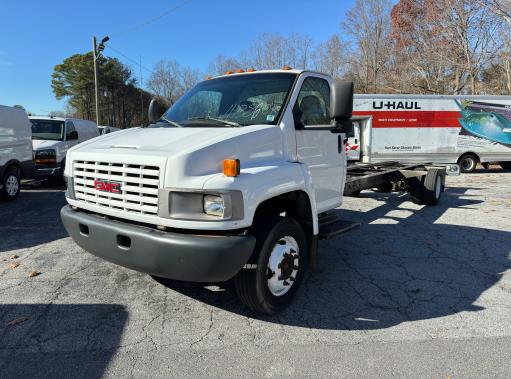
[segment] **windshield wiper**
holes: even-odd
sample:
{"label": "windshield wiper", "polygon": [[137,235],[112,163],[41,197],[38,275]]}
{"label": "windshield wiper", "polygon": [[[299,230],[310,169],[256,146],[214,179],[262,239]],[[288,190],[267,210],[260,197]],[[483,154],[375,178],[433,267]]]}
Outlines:
{"label": "windshield wiper", "polygon": [[161,115],[160,120],[163,120],[172,125],[176,127],[181,127],[179,128],[183,127],[183,126],[176,122],[168,119],[164,116],[162,116]]}
{"label": "windshield wiper", "polygon": [[224,120],[222,119],[216,118],[209,116],[206,116],[202,117],[197,117],[187,119],[189,120],[208,120],[213,121],[227,125],[235,127],[240,127],[242,126],[238,123],[231,121]]}

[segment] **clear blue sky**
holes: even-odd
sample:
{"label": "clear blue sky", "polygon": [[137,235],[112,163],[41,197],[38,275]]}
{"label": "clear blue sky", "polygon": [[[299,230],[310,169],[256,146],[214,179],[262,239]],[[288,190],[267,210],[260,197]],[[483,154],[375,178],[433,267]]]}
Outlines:
{"label": "clear blue sky", "polygon": [[[248,48],[252,40],[260,34],[266,32],[289,34],[295,32],[311,36],[315,42],[324,40],[332,34],[340,31],[340,24],[347,9],[353,5],[354,1],[324,0],[315,1],[305,0],[284,1],[274,0],[245,1],[233,0],[192,0],[173,12],[143,27],[134,28],[183,3],[183,0],[122,0],[114,1],[102,0],[56,0],[52,1],[32,0],[2,0],[0,19],[0,104],[5,105],[21,104],[34,113],[41,114],[64,108],[64,102],[55,99],[50,86],[53,67],[72,54],[91,51],[91,39],[94,34],[100,38],[108,34],[112,39],[107,43],[136,61],[141,57],[143,66],[151,69],[159,59],[175,59],[182,64],[202,70],[206,70],[210,61],[218,54],[235,55]],[[130,65],[138,75],[138,67],[111,49],[106,49],[105,55],[116,57]],[[143,70],[143,74],[146,78],[149,73]]]}

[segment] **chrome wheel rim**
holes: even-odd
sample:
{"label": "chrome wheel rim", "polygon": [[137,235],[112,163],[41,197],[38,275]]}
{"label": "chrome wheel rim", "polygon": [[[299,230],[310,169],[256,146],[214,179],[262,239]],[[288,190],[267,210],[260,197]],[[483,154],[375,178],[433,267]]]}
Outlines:
{"label": "chrome wheel rim", "polygon": [[11,175],[7,178],[6,185],[6,191],[8,195],[12,197],[16,195],[18,191],[19,187],[19,184],[17,176]]}
{"label": "chrome wheel rim", "polygon": [[294,238],[290,236],[284,236],[275,245],[269,257],[267,275],[267,283],[270,293],[275,296],[282,296],[289,292],[295,283],[299,268],[299,248],[298,244]]}
{"label": "chrome wheel rim", "polygon": [[464,159],[462,162],[462,166],[464,170],[469,171],[473,170],[474,162],[472,159]]}

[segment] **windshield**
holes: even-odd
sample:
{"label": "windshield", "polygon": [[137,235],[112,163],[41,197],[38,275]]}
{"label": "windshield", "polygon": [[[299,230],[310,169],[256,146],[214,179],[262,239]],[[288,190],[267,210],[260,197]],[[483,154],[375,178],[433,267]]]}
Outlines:
{"label": "windshield", "polygon": [[47,140],[62,141],[64,134],[64,122],[55,120],[37,120],[31,119],[32,127],[32,140]]}
{"label": "windshield", "polygon": [[[228,76],[201,82],[186,94],[163,115],[161,121],[168,123],[164,126],[203,127],[221,126],[228,127],[245,126],[259,124],[276,125],[291,90],[297,74],[289,73],[276,73],[264,74],[257,74]],[[162,123],[156,126],[162,127]]]}

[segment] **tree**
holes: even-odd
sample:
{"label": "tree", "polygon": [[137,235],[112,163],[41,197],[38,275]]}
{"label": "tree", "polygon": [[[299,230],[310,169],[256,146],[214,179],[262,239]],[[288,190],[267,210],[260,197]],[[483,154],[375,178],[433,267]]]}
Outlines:
{"label": "tree", "polygon": [[147,83],[148,88],[155,93],[157,97],[169,106],[175,103],[183,94],[194,86],[199,80],[199,71],[186,67],[180,66],[178,62],[174,60],[161,60],[156,65]]}
{"label": "tree", "polygon": [[347,63],[345,47],[339,35],[335,34],[330,37],[326,42],[320,44],[313,52],[313,61],[315,70],[325,73],[337,78],[341,78],[347,69],[345,67]]}
{"label": "tree", "polygon": [[353,77],[357,82],[359,90],[363,92],[378,92],[383,85],[384,70],[390,59],[389,49],[390,21],[390,13],[392,5],[390,0],[356,0],[355,4],[346,14],[345,20],[341,25],[345,33],[352,42],[350,52],[350,71],[349,76]]}
{"label": "tree", "polygon": [[308,36],[294,33],[286,37],[279,34],[274,34],[266,33],[261,35],[252,43],[250,47],[244,54],[245,65],[261,70],[268,69],[279,69],[285,66],[289,66],[294,68],[305,69],[311,67],[311,59],[313,44],[312,39]]}
{"label": "tree", "polygon": [[[136,87],[136,81],[132,76],[132,72],[130,68],[124,65],[118,59],[106,57],[99,57],[98,62],[99,95],[100,123],[123,128],[148,122],[144,111],[148,106],[151,95]],[[94,80],[93,61],[92,52],[84,54],[77,54],[65,59],[62,63],[55,66],[52,76],[52,89],[57,99],[68,99],[68,105],[78,117],[91,120],[95,119]]]}
{"label": "tree", "polygon": [[209,64],[208,73],[213,76],[223,75],[228,71],[233,71],[242,68],[243,65],[238,58],[229,57],[220,54],[213,59]]}

